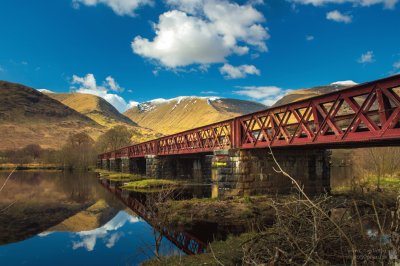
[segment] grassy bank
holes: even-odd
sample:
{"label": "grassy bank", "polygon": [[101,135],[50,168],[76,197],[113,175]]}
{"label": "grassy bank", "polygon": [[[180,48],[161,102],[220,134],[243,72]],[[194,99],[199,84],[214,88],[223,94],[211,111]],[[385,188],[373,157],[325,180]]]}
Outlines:
{"label": "grassy bank", "polygon": [[100,169],[95,169],[94,171],[100,175],[102,177],[107,179],[111,181],[119,182],[123,182],[136,181],[144,179],[145,177],[141,175],[128,173],[116,172]]}
{"label": "grassy bank", "polygon": [[130,182],[122,186],[122,188],[127,189],[145,189],[164,188],[171,188],[180,186],[182,183],[178,181],[174,180],[160,179],[142,179],[144,180],[134,181]]}

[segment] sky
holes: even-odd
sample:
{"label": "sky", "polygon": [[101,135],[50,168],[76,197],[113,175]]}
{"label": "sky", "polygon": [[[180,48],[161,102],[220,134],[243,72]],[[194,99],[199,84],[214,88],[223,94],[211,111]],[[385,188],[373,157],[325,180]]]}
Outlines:
{"label": "sky", "polygon": [[107,100],[122,112],[140,102],[158,98],[173,98],[179,96],[214,96],[254,100],[269,105],[291,90],[329,84],[333,82],[350,80],[359,83],[386,77],[400,72],[400,3],[396,0],[263,0],[231,1],[223,0],[87,0],[1,0],[0,5],[2,20],[0,24],[0,79],[23,84],[38,89],[45,89],[55,92],[78,92],[95,94]]}

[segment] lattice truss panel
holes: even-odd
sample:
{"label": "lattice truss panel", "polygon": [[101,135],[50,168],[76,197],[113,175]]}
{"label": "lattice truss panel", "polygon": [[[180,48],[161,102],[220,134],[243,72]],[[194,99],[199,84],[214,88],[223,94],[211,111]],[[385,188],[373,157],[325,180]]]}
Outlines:
{"label": "lattice truss panel", "polygon": [[388,82],[387,84],[371,84],[355,90],[344,90],[323,97],[319,97],[256,113],[240,119],[241,139],[241,147],[246,148],[256,147],[297,145],[318,144],[325,144],[381,140],[388,139],[400,136],[400,127],[399,123],[400,111],[400,87],[391,87],[392,83]]}
{"label": "lattice truss panel", "polygon": [[219,148],[224,148],[231,147],[232,143],[232,121],[229,121],[208,126],[165,137],[158,140],[158,152],[160,155],[175,154],[189,153],[206,152],[212,151]]}
{"label": "lattice truss panel", "polygon": [[151,154],[156,155],[157,153],[157,145],[156,141],[150,141],[146,142],[138,144],[125,148],[123,148],[128,150],[129,157],[142,157],[145,155]]}

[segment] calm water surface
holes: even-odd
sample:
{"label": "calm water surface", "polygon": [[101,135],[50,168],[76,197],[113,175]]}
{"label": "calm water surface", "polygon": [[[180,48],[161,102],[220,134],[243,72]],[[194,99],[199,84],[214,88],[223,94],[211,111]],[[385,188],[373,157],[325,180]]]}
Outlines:
{"label": "calm water surface", "polygon": [[[157,230],[127,207],[117,198],[102,186],[94,174],[71,174],[59,172],[37,172],[19,171],[14,174],[0,194],[0,265],[102,265],[136,265],[155,256],[156,253],[163,255],[184,254],[171,241],[163,237],[160,244],[156,241],[159,235]],[[0,182],[2,185],[8,172],[0,171]]]}

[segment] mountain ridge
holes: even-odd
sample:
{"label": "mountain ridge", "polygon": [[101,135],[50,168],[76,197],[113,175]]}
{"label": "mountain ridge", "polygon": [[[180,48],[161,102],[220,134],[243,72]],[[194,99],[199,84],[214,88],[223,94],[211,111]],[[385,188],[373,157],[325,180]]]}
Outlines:
{"label": "mountain ridge", "polygon": [[265,105],[258,103],[244,100],[224,98],[213,96],[208,97],[194,96],[180,96],[170,99],[164,99],[160,98],[141,103],[126,111],[124,114],[140,126],[150,128],[163,134],[171,134],[228,119],[241,115],[261,110],[267,108]]}

